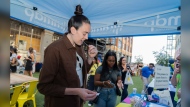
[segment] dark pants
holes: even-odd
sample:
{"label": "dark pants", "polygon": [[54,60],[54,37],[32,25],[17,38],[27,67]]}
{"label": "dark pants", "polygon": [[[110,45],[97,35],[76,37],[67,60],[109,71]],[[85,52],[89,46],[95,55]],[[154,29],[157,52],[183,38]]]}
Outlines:
{"label": "dark pants", "polygon": [[[96,90],[96,88],[94,84],[94,75],[90,75],[88,79],[87,86],[88,89],[92,91],[95,90]],[[89,101],[89,104],[93,104],[92,101]]]}
{"label": "dark pants", "polygon": [[12,73],[16,73],[17,70],[17,66],[11,66],[10,64],[10,69]]}
{"label": "dark pants", "polygon": [[128,95],[128,85],[124,84],[124,89],[122,89],[122,90],[121,103]]}
{"label": "dark pants", "polygon": [[174,99],[173,103],[173,107],[176,107],[177,103]]}

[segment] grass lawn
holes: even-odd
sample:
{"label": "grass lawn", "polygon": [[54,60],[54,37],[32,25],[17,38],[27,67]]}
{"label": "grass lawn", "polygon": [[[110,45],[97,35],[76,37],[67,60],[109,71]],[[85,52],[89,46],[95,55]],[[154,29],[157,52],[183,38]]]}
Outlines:
{"label": "grass lawn", "polygon": [[[137,93],[141,93],[142,87],[142,82],[140,78],[140,77],[135,76],[133,77],[132,77],[134,84],[135,85],[129,85],[128,90],[129,95],[131,92],[132,94],[132,89],[135,88],[137,88]],[[38,92],[36,95],[36,103],[37,107],[43,107],[44,101],[44,96]],[[33,76],[38,78],[39,77],[39,73],[37,72],[33,74]],[[116,105],[120,103],[120,96],[117,97],[117,101]],[[87,101],[83,107],[88,107],[87,103]]]}

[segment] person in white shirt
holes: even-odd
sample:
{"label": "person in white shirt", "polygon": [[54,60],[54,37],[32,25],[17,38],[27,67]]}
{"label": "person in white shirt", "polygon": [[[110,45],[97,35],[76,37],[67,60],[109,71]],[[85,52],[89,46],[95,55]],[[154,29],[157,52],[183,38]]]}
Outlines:
{"label": "person in white shirt", "polygon": [[17,73],[20,73],[18,74],[22,73],[23,75],[24,71],[24,68],[25,70],[24,65],[20,59],[21,57],[19,54],[17,57],[18,64],[17,69]]}
{"label": "person in white shirt", "polygon": [[17,66],[13,64],[16,64],[17,60],[17,49],[12,47],[10,50],[11,54],[10,59],[10,69],[12,73],[15,73],[17,70]]}

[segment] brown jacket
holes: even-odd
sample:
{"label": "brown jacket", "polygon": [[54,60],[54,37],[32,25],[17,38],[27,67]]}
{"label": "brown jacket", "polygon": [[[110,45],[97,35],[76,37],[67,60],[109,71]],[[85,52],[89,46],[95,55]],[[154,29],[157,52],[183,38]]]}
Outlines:
{"label": "brown jacket", "polygon": [[88,72],[91,66],[88,63],[83,50],[80,46],[73,47],[66,35],[64,35],[61,39],[54,42],[47,47],[45,51],[44,58],[43,66],[39,77],[39,82],[37,86],[39,92],[45,95],[45,107],[80,107],[83,102],[81,100],[80,102],[80,97],[76,95],[65,95],[65,88],[80,88],[80,81],[78,76],[76,72],[76,60],[77,60],[76,56],[76,52],[83,58],[83,62],[84,62],[82,69],[83,75],[83,87],[86,87],[86,80],[87,70]]}

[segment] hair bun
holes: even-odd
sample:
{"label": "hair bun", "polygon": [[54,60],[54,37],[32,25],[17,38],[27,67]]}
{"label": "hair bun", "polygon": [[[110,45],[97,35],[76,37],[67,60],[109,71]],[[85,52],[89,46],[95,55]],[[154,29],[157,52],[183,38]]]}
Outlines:
{"label": "hair bun", "polygon": [[76,15],[82,15],[83,13],[83,8],[82,10],[81,5],[77,5],[74,13]]}

